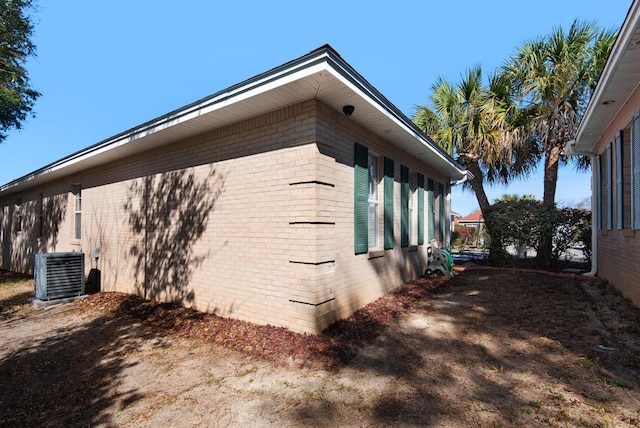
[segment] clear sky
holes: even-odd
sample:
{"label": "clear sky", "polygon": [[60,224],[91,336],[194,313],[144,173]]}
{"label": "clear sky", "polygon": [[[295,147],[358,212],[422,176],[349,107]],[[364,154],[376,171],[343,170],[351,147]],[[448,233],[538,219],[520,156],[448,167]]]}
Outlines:
{"label": "clear sky", "polygon": [[[41,1],[34,15],[37,55],[27,65],[34,88],[42,93],[35,106],[36,117],[28,119],[22,130],[13,132],[0,146],[0,181],[1,185],[81,149],[303,55],[327,43],[410,118],[417,104],[427,104],[431,86],[440,75],[455,83],[469,66],[481,64],[487,74],[503,64],[522,42],[551,32],[554,27],[568,27],[574,19],[596,21],[601,27],[620,29],[632,0],[537,0],[533,2],[498,0],[421,1],[327,0],[320,2],[287,1],[129,0],[92,1],[80,0]],[[565,167],[560,177],[556,201],[571,206],[590,196],[589,174],[577,174]],[[530,194],[542,198],[542,177],[539,173],[508,186],[488,189],[491,200],[505,193]],[[456,188],[452,194],[452,208],[463,216],[478,208],[473,193]]]}

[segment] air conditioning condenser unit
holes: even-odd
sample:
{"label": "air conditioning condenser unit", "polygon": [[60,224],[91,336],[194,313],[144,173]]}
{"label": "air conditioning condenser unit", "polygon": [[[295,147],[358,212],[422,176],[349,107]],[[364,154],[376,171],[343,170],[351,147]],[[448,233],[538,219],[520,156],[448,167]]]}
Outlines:
{"label": "air conditioning condenser unit", "polygon": [[36,254],[35,259],[34,281],[35,283],[35,298],[44,301],[60,299],[80,296],[84,294],[84,253],[71,252],[73,253],[48,253]]}

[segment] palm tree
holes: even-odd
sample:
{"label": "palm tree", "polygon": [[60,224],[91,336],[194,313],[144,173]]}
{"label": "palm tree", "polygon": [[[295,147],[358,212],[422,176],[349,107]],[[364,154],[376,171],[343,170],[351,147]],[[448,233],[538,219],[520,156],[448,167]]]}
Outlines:
{"label": "palm tree", "polygon": [[[564,144],[575,137],[575,132],[613,45],[616,35],[614,31],[601,31],[594,23],[582,22],[575,20],[567,33],[561,28],[555,28],[551,34],[526,43],[520,47],[504,67],[503,72],[512,82],[512,89],[516,101],[531,113],[533,120],[529,129],[529,141],[533,141],[544,154],[544,183],[543,204],[551,209],[555,206],[555,198],[559,165],[567,161],[563,154]],[[551,254],[551,237],[547,236],[540,255],[542,259]],[[583,162],[577,166],[585,166]]]}
{"label": "palm tree", "polygon": [[437,81],[432,87],[431,108],[422,105],[418,106],[413,116],[414,122],[438,144],[471,172],[475,176],[467,182],[474,192],[481,210],[485,219],[490,204],[484,189],[484,182],[506,182],[515,176],[529,174],[540,158],[537,150],[529,150],[530,145],[522,143],[528,140],[522,135],[523,111],[512,102],[510,91],[511,85],[505,74],[491,75],[487,87],[483,86],[481,66],[469,68],[458,84],[454,86],[441,77]]}

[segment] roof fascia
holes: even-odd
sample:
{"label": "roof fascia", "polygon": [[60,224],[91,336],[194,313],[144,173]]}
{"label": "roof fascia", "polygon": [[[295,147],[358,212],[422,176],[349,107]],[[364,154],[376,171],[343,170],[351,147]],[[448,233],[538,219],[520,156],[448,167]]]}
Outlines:
{"label": "roof fascia", "polygon": [[104,140],[72,154],[1,186],[0,193],[11,190],[44,175],[64,169],[77,163],[123,145],[130,144],[139,139],[185,122],[193,118],[216,110],[286,84],[303,76],[324,71],[330,72],[352,90],[393,121],[398,127],[421,143],[430,151],[451,167],[452,175],[461,177],[468,173],[465,169],[451,158],[427,136],[409,119],[349,65],[328,44],[303,56],[192,103]]}
{"label": "roof fascia", "polygon": [[599,107],[604,100],[604,93],[609,82],[613,79],[619,63],[629,45],[631,39],[640,21],[640,0],[634,0],[629,10],[607,61],[585,112],[576,132],[575,140],[571,141],[571,151],[575,154],[590,154],[598,141],[585,142],[584,134],[586,125],[597,112]]}

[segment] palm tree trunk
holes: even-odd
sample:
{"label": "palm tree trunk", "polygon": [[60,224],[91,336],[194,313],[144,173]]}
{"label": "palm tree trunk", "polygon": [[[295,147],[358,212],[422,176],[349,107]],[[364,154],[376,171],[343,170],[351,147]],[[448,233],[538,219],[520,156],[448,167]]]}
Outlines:
{"label": "palm tree trunk", "polygon": [[483,174],[480,168],[479,164],[477,160],[471,160],[465,163],[467,168],[474,176],[474,178],[470,179],[469,182],[476,196],[482,214],[486,219],[486,214],[490,204],[483,185]]}
{"label": "palm tree trunk", "polygon": [[[561,150],[560,144],[550,144],[545,151],[544,170],[544,182],[543,205],[549,210],[555,210],[555,197],[557,185],[559,163]],[[538,261],[542,263],[548,268],[553,264],[553,241],[552,241],[554,229],[552,226],[548,228],[543,228],[538,246],[537,253]]]}
{"label": "palm tree trunk", "polygon": [[545,150],[544,175],[544,185],[543,204],[550,207],[553,207],[555,203],[555,197],[557,184],[559,163],[561,148],[559,145],[555,144]]}

